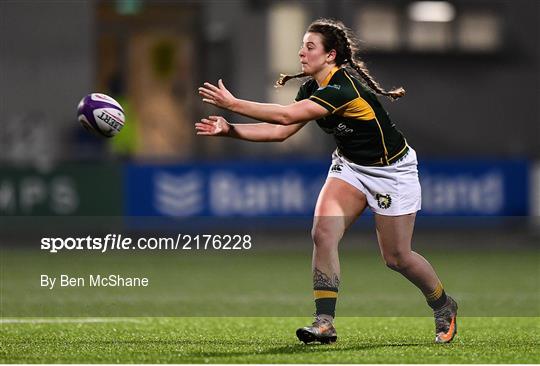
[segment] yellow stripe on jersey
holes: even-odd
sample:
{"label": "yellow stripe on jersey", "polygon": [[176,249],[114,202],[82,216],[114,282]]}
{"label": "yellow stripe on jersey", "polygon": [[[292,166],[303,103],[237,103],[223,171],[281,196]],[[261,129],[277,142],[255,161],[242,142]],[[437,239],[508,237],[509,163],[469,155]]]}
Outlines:
{"label": "yellow stripe on jersey", "polygon": [[395,157],[396,157],[403,153],[405,149],[406,150],[408,147],[408,145],[405,141],[405,146],[397,153],[388,159],[390,163]]}
{"label": "yellow stripe on jersey", "polygon": [[326,101],[316,96],[313,96],[313,95],[308,98],[310,99],[316,99],[331,107],[334,110],[337,108],[333,106],[333,105]]}
{"label": "yellow stripe on jersey", "polygon": [[[388,153],[384,138],[384,134],[382,130],[382,128],[378,120],[374,114],[374,118],[376,122],[378,128],[380,132],[383,147],[384,153],[384,158],[383,156],[384,162],[387,166],[388,164]],[[357,94],[360,99],[360,94],[353,81],[350,77],[346,71],[345,73],[346,77],[348,78]]]}
{"label": "yellow stripe on jersey", "polygon": [[384,162],[387,166],[388,164],[388,153],[384,138],[384,133],[383,135],[382,127],[376,117],[375,119],[376,123],[380,132],[381,136],[382,143],[384,151]]}
{"label": "yellow stripe on jersey", "polygon": [[345,73],[344,73],[347,78],[348,78],[352,85],[354,89],[358,96],[359,98],[360,96],[360,94],[353,81],[350,77],[346,71]]}
{"label": "yellow stripe on jersey", "polygon": [[372,120],[376,118],[375,113],[372,107],[371,107],[363,98],[359,97],[336,109],[333,113],[345,117],[350,118],[354,118],[362,120]]}
{"label": "yellow stripe on jersey", "polygon": [[358,97],[337,108],[333,113],[335,113],[342,108],[345,107],[344,113],[338,113],[338,115],[345,117],[357,118],[364,120],[371,120],[375,118],[375,113],[373,109],[360,95],[353,81],[349,76],[347,72],[344,72],[345,76],[347,77],[356,93]]}
{"label": "yellow stripe on jersey", "polygon": [[314,290],[314,297],[315,299],[326,298],[337,298],[338,294],[338,293],[334,291],[320,290]]}
{"label": "yellow stripe on jersey", "polygon": [[320,85],[321,88],[326,87],[335,73],[340,70],[340,67],[336,66],[335,65],[325,78]]}

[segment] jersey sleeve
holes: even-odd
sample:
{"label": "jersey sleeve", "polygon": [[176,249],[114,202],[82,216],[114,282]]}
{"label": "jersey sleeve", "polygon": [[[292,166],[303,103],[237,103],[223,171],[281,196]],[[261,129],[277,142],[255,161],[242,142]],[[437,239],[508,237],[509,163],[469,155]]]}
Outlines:
{"label": "jersey sleeve", "polygon": [[306,83],[303,83],[300,87],[296,96],[295,99],[296,102],[303,100],[308,98],[308,94],[306,88]]}
{"label": "jersey sleeve", "polygon": [[353,89],[339,84],[332,84],[322,88],[317,89],[309,98],[311,100],[327,109],[329,112],[334,113],[335,111],[351,101],[357,98],[358,96],[357,92]]}

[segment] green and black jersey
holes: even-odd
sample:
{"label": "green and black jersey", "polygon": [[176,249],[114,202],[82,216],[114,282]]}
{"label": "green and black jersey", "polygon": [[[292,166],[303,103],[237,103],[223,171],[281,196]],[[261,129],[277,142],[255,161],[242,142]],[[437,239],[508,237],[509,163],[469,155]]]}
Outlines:
{"label": "green and black jersey", "polygon": [[407,152],[408,147],[402,134],[395,126],[375,95],[357,79],[353,77],[343,68],[335,67],[323,82],[320,87],[314,79],[310,79],[301,86],[296,97],[296,102],[307,98],[327,109],[331,114],[317,121],[318,125],[326,132],[333,135],[340,153],[346,158],[359,165],[376,166],[389,165],[403,156]]}

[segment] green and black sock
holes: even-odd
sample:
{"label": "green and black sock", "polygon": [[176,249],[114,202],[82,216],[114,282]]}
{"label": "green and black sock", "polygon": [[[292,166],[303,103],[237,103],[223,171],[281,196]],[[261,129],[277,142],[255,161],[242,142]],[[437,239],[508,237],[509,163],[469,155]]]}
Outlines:
{"label": "green and black sock", "polygon": [[338,293],[338,287],[315,287],[314,290],[314,295],[316,307],[316,315],[325,314],[330,315],[335,318],[335,311]]}

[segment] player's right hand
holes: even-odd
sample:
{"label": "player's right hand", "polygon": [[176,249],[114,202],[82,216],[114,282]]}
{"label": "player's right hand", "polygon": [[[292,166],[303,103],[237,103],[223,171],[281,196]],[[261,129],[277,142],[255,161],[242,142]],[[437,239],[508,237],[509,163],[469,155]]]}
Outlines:
{"label": "player's right hand", "polygon": [[231,126],[223,117],[219,116],[209,116],[208,118],[204,118],[199,122],[195,123],[195,128],[197,132],[197,135],[212,136],[227,136],[231,130]]}

